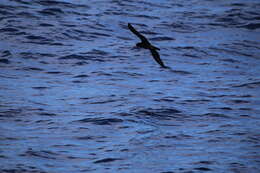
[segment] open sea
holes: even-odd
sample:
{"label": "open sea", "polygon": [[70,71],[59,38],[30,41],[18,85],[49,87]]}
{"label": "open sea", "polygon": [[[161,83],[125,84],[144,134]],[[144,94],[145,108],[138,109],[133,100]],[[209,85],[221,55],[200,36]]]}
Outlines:
{"label": "open sea", "polygon": [[[260,173],[260,0],[254,0],[58,0],[0,0],[0,173],[83,173],[87,172],[102,173],[199,173],[203,172],[224,173]],[[128,22],[132,24],[135,28],[148,38],[153,45],[160,48],[161,59],[169,69],[161,68],[153,59],[149,50],[136,48],[135,44],[140,41],[127,27]]]}

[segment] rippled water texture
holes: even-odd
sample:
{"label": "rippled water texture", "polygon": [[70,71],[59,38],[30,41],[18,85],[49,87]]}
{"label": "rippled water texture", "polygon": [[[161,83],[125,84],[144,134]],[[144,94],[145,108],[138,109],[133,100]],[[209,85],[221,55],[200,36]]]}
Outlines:
{"label": "rippled water texture", "polygon": [[[186,172],[256,173],[260,172],[260,33],[260,2],[256,0],[150,0],[65,0],[61,1],[47,0],[0,0],[0,146],[0,173],[66,173],[89,172],[169,173],[174,172],[182,173]],[[163,69],[154,61],[149,50],[134,48],[139,39],[128,30],[126,23],[130,23],[160,49],[161,58],[170,69]]]}

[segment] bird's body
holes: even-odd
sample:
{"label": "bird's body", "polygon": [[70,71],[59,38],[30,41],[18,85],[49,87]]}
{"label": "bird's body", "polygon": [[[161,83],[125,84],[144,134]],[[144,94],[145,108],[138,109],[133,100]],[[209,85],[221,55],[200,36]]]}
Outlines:
{"label": "bird's body", "polygon": [[154,46],[149,43],[147,44],[148,43],[139,42],[141,43],[137,43],[136,46],[141,48],[150,49],[160,50],[160,49]]}
{"label": "bird's body", "polygon": [[167,68],[164,64],[160,58],[160,56],[158,52],[157,51],[157,50],[161,50],[160,49],[156,47],[151,44],[150,43],[147,39],[136,30],[135,29],[130,23],[128,23],[128,27],[136,36],[140,38],[141,42],[137,43],[136,46],[142,48],[149,49],[152,55],[155,60],[161,67],[166,68]]}

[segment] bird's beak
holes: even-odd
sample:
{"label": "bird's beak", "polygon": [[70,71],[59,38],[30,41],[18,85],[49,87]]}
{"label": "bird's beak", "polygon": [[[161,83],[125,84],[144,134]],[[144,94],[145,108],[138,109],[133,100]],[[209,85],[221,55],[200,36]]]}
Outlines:
{"label": "bird's beak", "polygon": [[139,47],[137,46],[132,47],[133,50],[139,49]]}

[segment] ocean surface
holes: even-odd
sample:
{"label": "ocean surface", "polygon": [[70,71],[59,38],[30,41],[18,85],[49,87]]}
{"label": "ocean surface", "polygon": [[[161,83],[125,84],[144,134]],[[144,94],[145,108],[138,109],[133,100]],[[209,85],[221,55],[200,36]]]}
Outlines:
{"label": "ocean surface", "polygon": [[[260,0],[255,0],[98,0],[0,0],[0,173],[72,173],[89,172],[112,173],[118,172],[127,173],[198,173],[202,172],[231,173],[260,173],[260,167]],[[152,44],[160,48],[161,59],[169,69],[161,68],[153,59],[149,50],[135,48],[135,44],[140,41],[127,27],[128,22],[132,24],[135,28],[148,38]]]}

